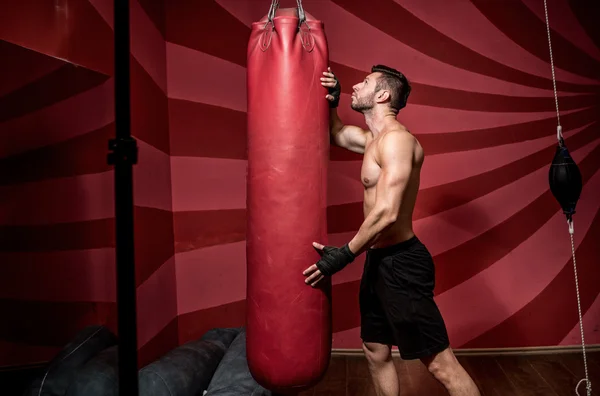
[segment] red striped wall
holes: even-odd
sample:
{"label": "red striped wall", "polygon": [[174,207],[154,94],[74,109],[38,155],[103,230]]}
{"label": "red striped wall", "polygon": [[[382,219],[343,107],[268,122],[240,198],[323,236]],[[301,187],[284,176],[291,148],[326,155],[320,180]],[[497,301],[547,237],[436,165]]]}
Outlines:
{"label": "red striped wall", "polygon": [[[548,189],[547,170],[554,151],[555,114],[542,4],[532,0],[514,0],[505,7],[487,1],[384,0],[374,4],[353,0],[305,0],[305,9],[325,22],[332,66],[344,88],[340,112],[345,121],[364,124],[349,108],[349,89],[376,63],[386,63],[403,71],[414,83],[410,103],[399,118],[418,136],[428,155],[415,217],[415,229],[431,250],[437,265],[437,300],[446,319],[453,347],[501,347],[579,344],[570,243],[563,215]],[[47,360],[84,325],[101,322],[116,330],[113,182],[112,168],[106,164],[107,140],[114,135],[112,0],[27,0],[11,3],[0,15],[0,130],[4,136],[0,151],[0,315],[9,326],[0,326],[0,366]],[[266,14],[268,1],[209,0],[204,2],[131,0],[132,129],[141,153],[135,171],[136,262],[140,364],[147,363],[182,342],[198,337],[210,327],[243,325],[245,305],[245,72],[246,46],[250,23]],[[600,288],[595,269],[598,255],[600,168],[600,31],[584,6],[567,0],[551,0],[549,4],[563,128],[569,146],[582,171],[585,185],[575,220],[577,257],[587,343],[600,343]],[[332,147],[329,180],[328,224],[331,243],[347,242],[360,226],[362,193],[358,175],[361,157]],[[360,348],[357,292],[362,258],[333,278],[334,348]]]}
{"label": "red striped wall", "polygon": [[[0,18],[0,50],[8,62],[2,66],[1,128],[5,136],[0,171],[3,196],[0,227],[2,264],[0,314],[11,325],[2,327],[0,365],[27,363],[47,359],[85,325],[95,323],[106,324],[116,332],[113,169],[106,164],[107,142],[114,134],[114,117],[112,1],[64,0],[53,2],[31,0],[12,4]],[[175,266],[166,72],[166,46],[163,33],[148,16],[140,3],[131,1],[132,48],[131,69],[132,132],[139,145],[139,164],[134,168],[135,234],[140,364],[145,364],[177,345],[178,335],[173,330],[177,315],[176,270]]]}
{"label": "red striped wall", "polygon": [[[507,9],[485,1],[406,0],[369,2],[349,0],[304,0],[306,10],[324,21],[329,42],[332,66],[344,88],[340,111],[343,119],[363,125],[359,115],[349,109],[349,89],[377,62],[396,66],[413,80],[411,103],[399,117],[416,134],[428,153],[415,218],[416,230],[434,254],[437,265],[437,298],[447,322],[454,347],[489,347],[555,345],[578,341],[572,334],[577,321],[568,233],[558,205],[548,190],[547,171],[554,152],[556,120],[543,10],[536,1],[512,1]],[[245,81],[246,43],[250,23],[262,17],[269,6],[263,1],[218,0],[199,3],[169,0],[166,7],[167,63],[179,325],[180,342],[197,337],[212,326],[243,325],[245,304]],[[569,146],[581,167],[586,183],[576,218],[578,261],[593,265],[599,255],[593,244],[600,193],[599,162],[600,50],[594,40],[595,24],[584,21],[571,1],[549,1],[554,46],[562,120]],[[329,181],[328,225],[331,243],[348,242],[362,222],[362,189],[358,177],[361,157],[332,147]],[[334,348],[359,348],[358,284],[363,258],[333,278]],[[587,282],[585,309],[589,343],[600,343],[598,308],[593,305],[600,288]],[[554,316],[543,310],[530,315],[544,297],[564,301]],[[542,327],[547,335],[536,336]]]}
{"label": "red striped wall", "polygon": [[[105,160],[107,138],[114,133],[112,74],[112,32],[88,2],[59,2],[25,1],[10,3],[0,17],[0,45],[3,61],[0,85],[2,89],[0,126],[3,136],[1,168],[2,208],[0,232],[2,262],[0,280],[0,314],[3,319],[0,354],[0,365],[30,363],[48,359],[83,326],[96,323],[114,324],[115,302],[112,174]],[[86,43],[89,39],[98,40],[94,49]]]}

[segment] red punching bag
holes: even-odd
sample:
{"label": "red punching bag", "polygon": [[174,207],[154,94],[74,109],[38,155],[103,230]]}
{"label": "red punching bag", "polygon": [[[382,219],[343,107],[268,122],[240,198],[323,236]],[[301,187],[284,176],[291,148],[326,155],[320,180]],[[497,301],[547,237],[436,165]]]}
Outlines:
{"label": "red punching bag", "polygon": [[329,151],[329,108],[320,79],[328,64],[328,48],[322,22],[305,13],[299,0],[297,9],[278,9],[279,1],[273,0],[268,15],[258,22],[253,23],[247,51],[247,135],[248,157],[247,192],[247,322],[247,357],[250,370],[255,380],[267,389],[280,392],[299,390],[313,385],[320,380],[329,363],[331,347],[330,280],[324,278],[316,289],[305,283],[304,270],[318,261],[319,257],[312,245],[312,241],[326,241],[327,168]]}

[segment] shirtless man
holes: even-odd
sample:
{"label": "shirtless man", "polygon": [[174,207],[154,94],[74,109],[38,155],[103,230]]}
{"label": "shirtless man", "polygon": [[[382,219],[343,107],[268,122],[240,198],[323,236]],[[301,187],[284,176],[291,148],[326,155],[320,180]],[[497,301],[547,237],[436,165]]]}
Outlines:
{"label": "shirtless man", "polygon": [[444,321],[433,298],[435,271],[432,256],[413,231],[412,216],[419,188],[420,173],[424,158],[423,150],[416,138],[396,119],[398,113],[405,105],[411,89],[407,80],[399,71],[378,64],[363,81],[353,86],[351,108],[363,114],[369,130],[343,124],[336,111],[341,91],[339,82],[329,68],[321,78],[321,84],[328,89],[327,97],[331,107],[330,130],[333,144],[364,155],[361,172],[361,180],[364,186],[364,221],[355,237],[342,247],[324,246],[318,243],[313,244],[322,257],[319,261],[305,270],[306,283],[314,287],[325,276],[331,276],[353,261],[357,255],[366,252],[366,260],[360,287],[361,336],[365,353],[377,395],[399,395],[399,382],[391,354],[391,346],[396,344],[403,359],[420,359],[451,396],[480,396],[479,391],[470,377],[457,360],[449,346],[449,341]]}

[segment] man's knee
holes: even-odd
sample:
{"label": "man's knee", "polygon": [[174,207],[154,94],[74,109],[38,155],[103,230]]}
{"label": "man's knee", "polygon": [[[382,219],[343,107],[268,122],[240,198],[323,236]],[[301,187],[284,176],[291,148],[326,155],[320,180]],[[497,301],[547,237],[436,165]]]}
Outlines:
{"label": "man's knee", "polygon": [[433,356],[422,359],[423,362],[429,371],[436,379],[446,385],[454,379],[460,367],[460,365],[452,351],[449,348]]}
{"label": "man's knee", "polygon": [[367,360],[371,366],[378,366],[386,363],[391,361],[391,346],[382,344],[365,342],[367,343],[363,343],[363,349],[366,356]]}
{"label": "man's knee", "polygon": [[460,394],[481,396],[480,392],[470,376],[464,369],[450,348],[442,352],[431,357],[422,359],[423,362],[434,377],[441,383],[442,383],[451,394]]}

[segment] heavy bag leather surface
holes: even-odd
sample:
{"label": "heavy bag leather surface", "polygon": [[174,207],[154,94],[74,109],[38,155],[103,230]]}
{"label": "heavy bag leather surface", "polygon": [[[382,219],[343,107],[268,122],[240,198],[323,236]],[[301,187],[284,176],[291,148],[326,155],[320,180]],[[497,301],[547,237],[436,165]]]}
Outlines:
{"label": "heavy bag leather surface", "polygon": [[189,342],[170,351],[158,360],[139,370],[139,396],[161,396],[165,395],[176,396],[202,395],[203,391],[207,389],[212,377],[227,349],[222,341],[206,340],[199,340]]}
{"label": "heavy bag leather surface", "polygon": [[222,346],[224,350],[227,350],[235,338],[239,335],[243,328],[239,327],[237,328],[214,328],[207,331],[201,338],[202,341],[209,341],[214,343],[218,343],[218,345]]}
{"label": "heavy bag leather surface", "polygon": [[246,343],[246,332],[242,331],[234,340],[225,354],[218,367],[210,383],[205,396],[271,396],[271,392],[262,387],[255,381],[250,372],[247,364]]}
{"label": "heavy bag leather surface", "polygon": [[323,24],[307,13],[306,23],[299,29],[296,9],[280,9],[271,23],[266,23],[267,18],[253,24],[247,52],[247,134],[248,156],[247,201],[247,357],[251,373],[260,384],[269,390],[300,388],[312,385],[320,379],[328,365],[331,347],[330,301],[330,280],[325,278],[317,289],[305,284],[302,272],[320,259],[311,242],[327,240],[326,218],[327,168],[329,148],[329,111],[325,90],[320,84],[320,77],[328,65],[328,50]]}
{"label": "heavy bag leather surface", "polygon": [[81,368],[77,372],[66,393],[66,396],[119,396],[118,377],[118,347],[116,345],[102,351],[90,360]]}
{"label": "heavy bag leather surface", "polygon": [[579,169],[570,154],[566,146],[557,146],[555,154],[549,170],[549,182],[551,191],[566,215],[571,215],[575,213],[576,206],[582,190],[582,177]]}
{"label": "heavy bag leather surface", "polygon": [[81,331],[61,350],[59,354],[52,359],[44,372],[40,377],[36,378],[24,393],[23,396],[64,396],[78,369],[100,352],[112,346],[117,344],[117,337],[104,326],[88,326]]}

